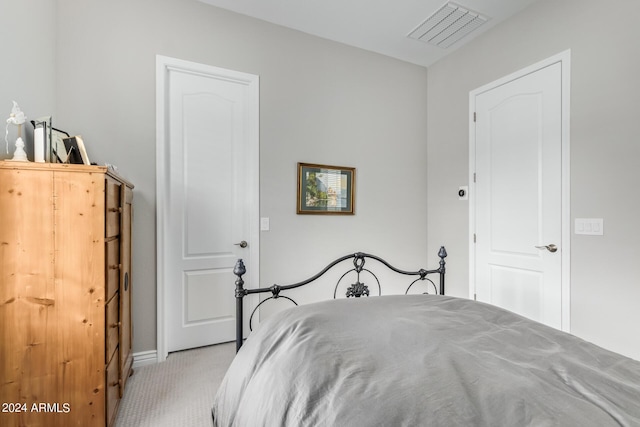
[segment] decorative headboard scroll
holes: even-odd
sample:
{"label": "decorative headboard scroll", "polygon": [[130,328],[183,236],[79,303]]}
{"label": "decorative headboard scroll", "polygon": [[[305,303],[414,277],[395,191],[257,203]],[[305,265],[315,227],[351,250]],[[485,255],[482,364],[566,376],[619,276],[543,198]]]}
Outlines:
{"label": "decorative headboard scroll", "polygon": [[[269,297],[262,300],[252,311],[249,322],[250,330],[252,326],[252,320],[255,313],[260,306],[270,300],[281,298],[291,301],[294,305],[298,305],[296,301],[290,297],[281,294],[281,292],[306,285],[318,279],[334,267],[344,261],[352,259],[353,267],[347,270],[338,280],[334,289],[334,299],[337,298],[338,289],[343,280],[352,273],[356,274],[356,281],[348,286],[345,294],[347,298],[369,296],[373,290],[361,278],[361,274],[366,273],[372,276],[376,282],[373,292],[377,292],[377,296],[382,294],[381,284],[377,276],[369,269],[364,267],[367,259],[375,260],[382,264],[392,271],[401,275],[416,276],[406,289],[404,294],[408,294],[413,285],[420,281],[428,281],[433,287],[436,294],[445,295],[445,259],[448,255],[443,245],[438,252],[440,260],[438,269],[430,270],[420,269],[416,271],[407,271],[396,268],[380,257],[362,252],[358,252],[340,257],[329,264],[321,271],[308,279],[288,285],[279,285],[275,284],[269,287],[250,289],[244,288],[244,281],[242,277],[246,272],[246,268],[241,258],[235,264],[234,273],[237,278],[235,282],[236,312],[236,349],[239,350],[243,341],[243,299],[245,295],[263,293],[272,293]],[[439,281],[438,285],[427,276],[439,274]]]}

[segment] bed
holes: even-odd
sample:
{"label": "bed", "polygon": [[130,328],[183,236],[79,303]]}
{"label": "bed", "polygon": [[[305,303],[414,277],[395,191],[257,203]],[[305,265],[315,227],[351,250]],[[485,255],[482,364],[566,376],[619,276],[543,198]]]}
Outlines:
{"label": "bed", "polygon": [[[337,299],[293,307],[273,315],[257,326],[239,350],[218,390],[213,407],[214,426],[227,426],[640,426],[640,362],[613,353],[576,337],[487,304],[444,295],[444,256],[439,269],[434,270],[398,271],[416,275],[418,281],[429,280],[425,272],[440,276],[434,293],[397,295]],[[282,297],[283,287],[263,288],[273,296]],[[236,297],[243,293],[240,273],[236,282]]]}

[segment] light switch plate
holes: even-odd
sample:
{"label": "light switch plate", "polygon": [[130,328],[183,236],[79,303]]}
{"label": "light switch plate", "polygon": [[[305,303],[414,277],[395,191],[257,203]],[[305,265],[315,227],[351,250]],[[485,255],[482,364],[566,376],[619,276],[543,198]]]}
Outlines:
{"label": "light switch plate", "polygon": [[603,218],[575,218],[575,235],[603,235]]}
{"label": "light switch plate", "polygon": [[263,231],[269,231],[270,229],[270,221],[269,217],[262,217],[260,220],[260,230]]}

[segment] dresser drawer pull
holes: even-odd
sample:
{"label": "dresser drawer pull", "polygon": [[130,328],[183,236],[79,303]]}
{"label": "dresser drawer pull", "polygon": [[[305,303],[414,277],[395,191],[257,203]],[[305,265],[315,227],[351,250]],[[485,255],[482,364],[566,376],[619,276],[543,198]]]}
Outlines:
{"label": "dresser drawer pull", "polygon": [[118,323],[114,323],[108,326],[111,328],[117,328],[121,327],[121,322],[116,322]]}
{"label": "dresser drawer pull", "polygon": [[122,207],[112,207],[114,208],[109,208],[108,211],[111,212],[115,212],[122,213]]}
{"label": "dresser drawer pull", "polygon": [[108,265],[110,266],[107,268],[114,270],[121,269],[122,265],[123,264],[116,264],[112,265]]}
{"label": "dresser drawer pull", "polygon": [[116,380],[118,381],[114,381],[110,383],[109,384],[110,387],[113,387],[121,385],[121,380]]}

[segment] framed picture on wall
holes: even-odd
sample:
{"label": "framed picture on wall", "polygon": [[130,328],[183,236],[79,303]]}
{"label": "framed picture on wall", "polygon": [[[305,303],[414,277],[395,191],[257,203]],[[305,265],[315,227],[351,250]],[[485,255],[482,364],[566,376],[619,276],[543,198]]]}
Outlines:
{"label": "framed picture on wall", "polygon": [[297,184],[297,214],[331,214],[354,215],[355,178],[355,168],[304,163],[298,163]]}

